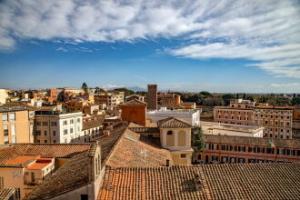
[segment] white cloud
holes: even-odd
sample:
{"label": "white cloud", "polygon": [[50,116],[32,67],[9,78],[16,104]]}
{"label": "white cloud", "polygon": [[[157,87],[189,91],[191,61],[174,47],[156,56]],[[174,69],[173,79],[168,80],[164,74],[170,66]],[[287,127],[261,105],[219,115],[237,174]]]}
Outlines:
{"label": "white cloud", "polygon": [[26,0],[5,0],[0,3],[0,49],[11,49],[16,46],[17,40],[22,39],[31,39],[76,42],[96,41],[132,41],[140,39],[151,39],[159,37],[172,38],[179,37],[183,40],[182,45],[193,42],[193,45],[183,46],[170,50],[171,54],[199,59],[220,58],[234,59],[239,58],[257,61],[256,66],[276,75],[299,78],[299,62],[296,58],[300,56],[299,50],[300,38],[300,4],[298,0],[287,0],[283,1],[271,0],[222,0],[218,1],[204,0],[167,0],[163,1],[157,0],[150,1],[144,0],[114,0],[110,1],[104,0],[97,1],[93,0],[82,1],[74,0],[52,1],[38,0],[34,1]]}

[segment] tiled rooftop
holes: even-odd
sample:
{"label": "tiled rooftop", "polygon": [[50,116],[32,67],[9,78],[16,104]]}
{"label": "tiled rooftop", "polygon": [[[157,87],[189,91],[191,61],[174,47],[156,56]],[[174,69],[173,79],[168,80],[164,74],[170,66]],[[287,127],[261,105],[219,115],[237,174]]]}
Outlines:
{"label": "tiled rooftop", "polygon": [[23,167],[27,164],[37,159],[39,157],[37,156],[18,156],[10,159],[8,159],[3,163],[2,164],[2,165],[9,166],[19,166]]}
{"label": "tiled rooftop", "polygon": [[170,118],[163,119],[158,121],[157,123],[159,128],[191,128],[191,125],[185,122],[173,117],[168,117]]}
{"label": "tiled rooftop", "polygon": [[0,149],[0,165],[5,165],[6,160],[10,160],[18,157],[19,156],[31,156],[52,157],[71,157],[76,154],[90,149],[91,144],[16,144],[12,145],[9,145],[4,147]]}
{"label": "tiled rooftop", "polygon": [[98,200],[145,199],[157,200],[168,199],[208,199],[217,199],[215,200],[233,199],[300,199],[300,164],[264,164],[232,164],[212,165],[190,166],[163,167],[145,168],[107,168],[104,181],[99,193]]}
{"label": "tiled rooftop", "polygon": [[15,189],[13,188],[3,188],[5,189],[1,189],[0,192],[0,199],[3,200],[11,200],[11,196],[15,193]]}
{"label": "tiled rooftop", "polygon": [[122,127],[112,130],[109,136],[103,136],[99,139],[99,143],[101,147],[101,160],[102,166],[104,165],[107,159],[115,146],[115,145],[120,138],[124,132],[126,130],[127,126],[120,126]]}
{"label": "tiled rooftop", "polygon": [[140,134],[134,132],[128,129],[127,129],[120,139],[118,143],[109,158],[106,164],[107,166],[116,167],[144,167],[165,166],[166,162],[167,158],[171,163],[172,159],[169,151],[146,143],[140,140]]}
{"label": "tiled rooftop", "polygon": [[88,121],[83,121],[83,125],[82,129],[85,130],[101,126],[104,120],[104,116],[100,116],[96,118]]}
{"label": "tiled rooftop", "polygon": [[41,159],[38,159],[33,163],[27,166],[27,169],[32,170],[40,170],[47,166],[51,163],[52,160],[47,158],[48,159],[44,158],[39,158]]}
{"label": "tiled rooftop", "polygon": [[37,200],[50,199],[61,194],[71,191],[85,185],[89,183],[89,171],[88,173],[89,168],[87,167],[90,161],[88,155],[90,151],[86,151],[76,155],[73,157],[61,167],[53,174],[45,179],[39,187],[35,187],[31,193],[24,199]]}

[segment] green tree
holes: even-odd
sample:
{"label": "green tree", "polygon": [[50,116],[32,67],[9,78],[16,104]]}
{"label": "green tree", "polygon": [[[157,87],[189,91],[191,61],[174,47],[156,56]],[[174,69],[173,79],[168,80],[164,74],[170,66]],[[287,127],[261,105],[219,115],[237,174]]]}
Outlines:
{"label": "green tree", "polygon": [[192,130],[192,146],[195,150],[196,151],[201,151],[204,147],[203,132],[201,127],[194,127]]}
{"label": "green tree", "polygon": [[236,97],[232,94],[224,94],[222,97],[223,100],[225,105],[227,105],[225,106],[229,105],[231,99],[234,99]]}
{"label": "green tree", "polygon": [[81,88],[85,93],[88,93],[88,86],[86,82],[83,82]]}
{"label": "green tree", "polygon": [[291,102],[292,105],[300,105],[300,97],[294,97]]}

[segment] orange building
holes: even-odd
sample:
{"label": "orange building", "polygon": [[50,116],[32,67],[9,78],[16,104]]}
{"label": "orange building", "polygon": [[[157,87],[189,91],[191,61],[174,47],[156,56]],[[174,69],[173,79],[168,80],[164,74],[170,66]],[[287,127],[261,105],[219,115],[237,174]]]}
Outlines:
{"label": "orange building", "polygon": [[122,120],[130,122],[132,122],[145,126],[146,124],[146,120],[147,104],[143,102],[135,99],[121,105],[121,111],[122,109],[121,116]]}
{"label": "orange building", "polygon": [[179,107],[181,103],[181,96],[173,93],[158,93],[158,104],[160,107],[175,108]]}
{"label": "orange building", "polygon": [[57,101],[58,91],[56,88],[53,88],[49,90],[49,96],[48,101],[51,103],[53,103]]}
{"label": "orange building", "polygon": [[0,144],[4,144],[25,143],[33,143],[33,124],[34,112],[30,111],[26,108],[21,106],[17,106],[13,107],[0,107],[0,117],[1,115],[0,124]]}

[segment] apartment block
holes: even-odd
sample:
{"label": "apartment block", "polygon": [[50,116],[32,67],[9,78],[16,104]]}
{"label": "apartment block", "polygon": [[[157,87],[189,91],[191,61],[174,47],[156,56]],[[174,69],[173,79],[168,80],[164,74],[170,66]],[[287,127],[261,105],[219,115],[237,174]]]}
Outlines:
{"label": "apartment block", "polygon": [[171,109],[172,108],[178,108],[181,104],[181,96],[173,93],[158,93],[158,97],[157,102],[159,107],[166,107]]}
{"label": "apartment block", "polygon": [[110,110],[124,102],[124,92],[119,92],[113,91],[115,92],[104,92],[94,96],[94,100],[95,104],[101,105],[105,105],[107,109],[111,109]]}
{"label": "apartment block", "polygon": [[292,138],[293,109],[288,107],[280,107],[265,105],[255,105],[255,102],[250,102],[252,101],[238,99],[231,101],[229,106],[218,106],[214,108],[214,119],[216,122],[230,124],[245,125],[249,125],[264,126],[264,137],[275,138],[288,139]]}
{"label": "apartment block", "polygon": [[201,161],[203,163],[252,163],[275,162],[300,162],[300,140],[292,139],[276,139],[248,137],[230,136],[204,135],[203,140],[204,138],[205,147],[201,152],[197,152],[197,161]]}
{"label": "apartment block", "polygon": [[29,110],[25,107],[19,106],[16,106],[12,107],[0,107],[0,113],[1,117],[0,122],[0,144],[5,144],[26,143],[33,143],[34,139],[33,130],[33,126],[34,112]]}
{"label": "apartment block", "polygon": [[35,143],[44,144],[72,143],[77,143],[81,142],[81,138],[83,138],[82,127],[82,112],[66,113],[55,111],[36,111],[35,116],[35,124],[34,128],[35,136]]}

